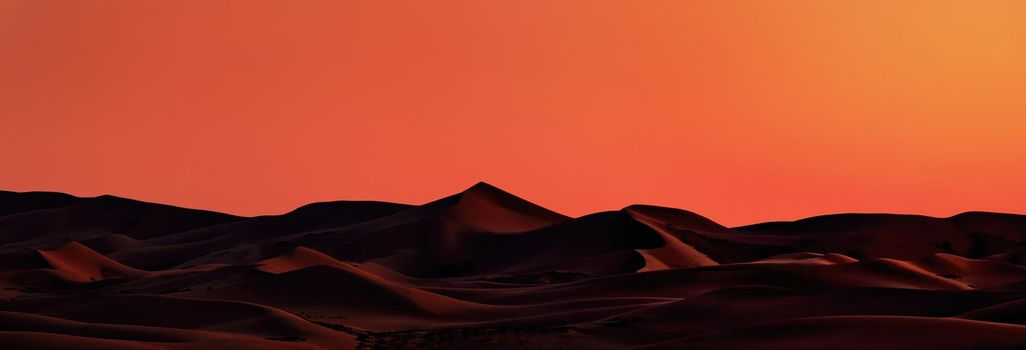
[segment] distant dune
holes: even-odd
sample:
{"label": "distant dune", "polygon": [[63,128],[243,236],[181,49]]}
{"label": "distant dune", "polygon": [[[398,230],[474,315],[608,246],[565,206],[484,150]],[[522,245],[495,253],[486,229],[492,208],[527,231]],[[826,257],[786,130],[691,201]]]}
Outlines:
{"label": "distant dune", "polygon": [[970,212],[947,218],[885,214],[843,214],[730,228],[686,210],[642,205],[570,218],[481,182],[460,193],[422,205],[345,201],[310,204],[279,216],[242,217],[112,197],[79,198],[62,193],[0,193],[0,349],[412,349],[688,349],[1023,349],[1026,341],[1026,215]]}

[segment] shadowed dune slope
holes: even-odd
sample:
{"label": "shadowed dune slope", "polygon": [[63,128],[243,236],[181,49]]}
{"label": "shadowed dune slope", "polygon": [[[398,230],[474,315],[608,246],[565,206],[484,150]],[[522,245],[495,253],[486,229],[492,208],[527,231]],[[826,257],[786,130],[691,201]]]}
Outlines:
{"label": "shadowed dune slope", "polygon": [[1015,250],[1026,238],[1026,216],[1020,215],[978,212],[969,212],[946,218],[937,218],[913,215],[875,214],[845,214],[821,216],[790,222],[773,222],[736,228],[741,232],[775,236],[782,240],[797,240],[798,246],[807,250],[821,252],[838,252],[857,257],[886,257],[912,260],[926,258],[935,253],[955,254],[971,258],[979,258]]}

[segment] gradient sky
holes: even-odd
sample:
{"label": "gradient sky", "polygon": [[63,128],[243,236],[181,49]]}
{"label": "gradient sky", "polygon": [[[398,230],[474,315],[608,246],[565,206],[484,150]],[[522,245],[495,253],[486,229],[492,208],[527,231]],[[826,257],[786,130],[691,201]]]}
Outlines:
{"label": "gradient sky", "polygon": [[281,213],[306,202],[339,199],[368,199],[420,203],[448,195],[483,180],[555,210],[574,215],[643,203],[687,208],[731,226],[838,212],[899,212],[945,216],[968,210],[1026,212],[1026,1],[274,1],[0,0],[0,189],[49,190],[84,195],[110,194],[247,215]]}

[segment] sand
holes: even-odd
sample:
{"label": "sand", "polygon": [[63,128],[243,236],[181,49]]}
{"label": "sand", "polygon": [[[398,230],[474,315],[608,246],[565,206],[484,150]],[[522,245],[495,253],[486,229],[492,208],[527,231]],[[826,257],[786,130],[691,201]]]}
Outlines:
{"label": "sand", "polygon": [[1026,252],[1026,216],[975,211],[947,218],[886,214],[843,214],[730,228],[686,210],[642,205],[570,218],[481,182],[457,194],[421,205],[363,201],[316,202],[285,214],[247,218],[107,196],[84,198],[50,192],[0,193],[0,349],[199,349],[222,348],[287,349],[514,349],[518,348],[657,349],[865,349],[1012,349],[1026,347],[1026,266],[1018,264]]}

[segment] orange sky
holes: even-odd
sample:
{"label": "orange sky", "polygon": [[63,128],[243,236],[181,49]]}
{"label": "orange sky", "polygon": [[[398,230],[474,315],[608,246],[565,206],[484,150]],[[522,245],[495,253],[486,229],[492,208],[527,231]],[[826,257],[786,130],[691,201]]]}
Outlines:
{"label": "orange sky", "polygon": [[0,0],[0,189],[51,190],[83,195],[109,193],[152,201],[245,214],[280,213],[306,202],[337,199],[370,199],[418,203],[449,195],[482,179],[570,216],[643,202],[691,209],[731,226],[835,212],[894,212],[948,215],[971,209],[1026,213],[1026,4],[1022,1],[293,1]]}

